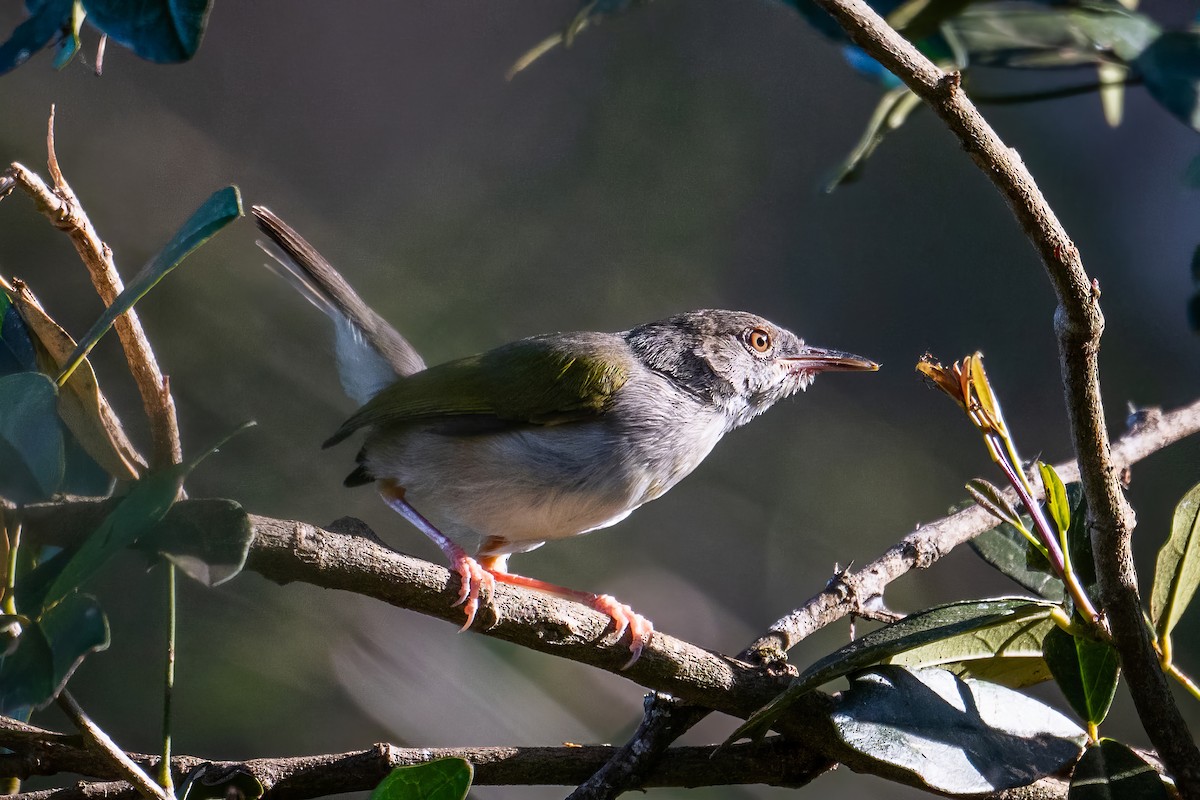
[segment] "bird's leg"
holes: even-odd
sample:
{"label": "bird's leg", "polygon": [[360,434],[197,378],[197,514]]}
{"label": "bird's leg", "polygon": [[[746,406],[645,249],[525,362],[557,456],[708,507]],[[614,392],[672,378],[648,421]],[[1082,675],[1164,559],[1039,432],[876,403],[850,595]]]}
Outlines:
{"label": "bird's leg", "polygon": [[622,667],[623,671],[633,665],[638,659],[654,632],[653,624],[626,604],[621,603],[610,595],[598,595],[564,587],[537,579],[509,573],[507,569],[507,555],[497,556],[481,556],[478,561],[479,565],[493,576],[496,581],[538,590],[582,603],[610,617],[615,629],[614,641],[619,641],[628,628],[631,639],[630,645],[631,657]]}
{"label": "bird's leg", "polygon": [[439,547],[449,561],[452,569],[460,576],[460,594],[454,605],[464,605],[466,620],[460,630],[464,631],[471,627],[480,604],[480,596],[484,597],[483,603],[489,602],[494,591],[495,581],[491,572],[485,569],[461,547],[443,534],[404,499],[405,489],[392,480],[380,480],[379,491],[386,504],[405,518]]}

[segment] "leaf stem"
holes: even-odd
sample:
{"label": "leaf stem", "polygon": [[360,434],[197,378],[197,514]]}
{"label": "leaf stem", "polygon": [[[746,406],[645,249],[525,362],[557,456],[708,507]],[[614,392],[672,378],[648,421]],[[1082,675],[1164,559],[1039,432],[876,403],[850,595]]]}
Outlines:
{"label": "leaf stem", "polygon": [[167,567],[167,640],[164,677],[162,733],[162,758],[159,765],[158,783],[169,793],[173,795],[174,791],[171,770],[172,740],[171,731],[172,704],[175,673],[177,616],[176,566],[168,560]]}

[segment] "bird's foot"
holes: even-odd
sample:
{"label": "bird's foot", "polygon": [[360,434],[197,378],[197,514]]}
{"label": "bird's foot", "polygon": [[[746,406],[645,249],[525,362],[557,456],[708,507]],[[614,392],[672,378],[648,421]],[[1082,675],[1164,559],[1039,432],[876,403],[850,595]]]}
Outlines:
{"label": "bird's foot", "polygon": [[466,619],[459,632],[466,631],[471,627],[480,606],[490,603],[495,591],[495,578],[474,559],[462,552],[452,560],[451,569],[457,573],[460,579],[460,594],[452,606],[463,606]]}
{"label": "bird's foot", "polygon": [[631,657],[620,669],[628,669],[639,659],[645,647],[649,642],[654,632],[653,623],[633,610],[629,605],[621,603],[609,595],[596,595],[589,604],[596,610],[607,615],[612,619],[615,630],[613,641],[619,641],[627,629],[630,634],[630,647]]}

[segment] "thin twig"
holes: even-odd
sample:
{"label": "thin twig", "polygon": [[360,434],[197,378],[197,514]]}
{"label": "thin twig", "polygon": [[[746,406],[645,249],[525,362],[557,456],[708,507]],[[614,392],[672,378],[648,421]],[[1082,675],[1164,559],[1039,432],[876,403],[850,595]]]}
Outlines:
{"label": "thin twig", "polygon": [[1140,719],[1185,799],[1200,799],[1200,752],[1173,698],[1154,651],[1143,617],[1130,545],[1134,517],[1124,497],[1110,449],[1099,384],[1098,349],[1104,322],[1099,303],[1100,289],[1085,272],[1078,251],[1018,155],[1001,140],[960,88],[960,74],[943,72],[891,27],[862,0],[815,0],[842,26],[852,40],[906,85],[935,111],[1007,202],[1025,234],[1038,253],[1058,300],[1054,321],[1073,444],[1081,466],[1081,479],[1088,502],[1090,530],[1104,609]]}
{"label": "thin twig", "polygon": [[105,757],[120,776],[131,784],[142,796],[151,800],[174,800],[149,775],[109,738],[107,734],[89,718],[67,690],[63,689],[58,695],[58,704],[71,719],[92,748],[100,752]]}

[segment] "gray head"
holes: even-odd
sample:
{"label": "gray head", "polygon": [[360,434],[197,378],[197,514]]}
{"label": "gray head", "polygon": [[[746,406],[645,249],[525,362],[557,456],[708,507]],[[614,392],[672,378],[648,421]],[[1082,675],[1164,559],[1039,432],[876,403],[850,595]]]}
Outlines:
{"label": "gray head", "polygon": [[639,326],[623,333],[633,352],[646,366],[667,376],[683,389],[723,409],[733,427],[743,425],[778,401],[808,387],[820,371],[875,371],[879,364],[856,355],[809,346],[794,334],[759,316],[745,312],[709,309],[689,312]]}

